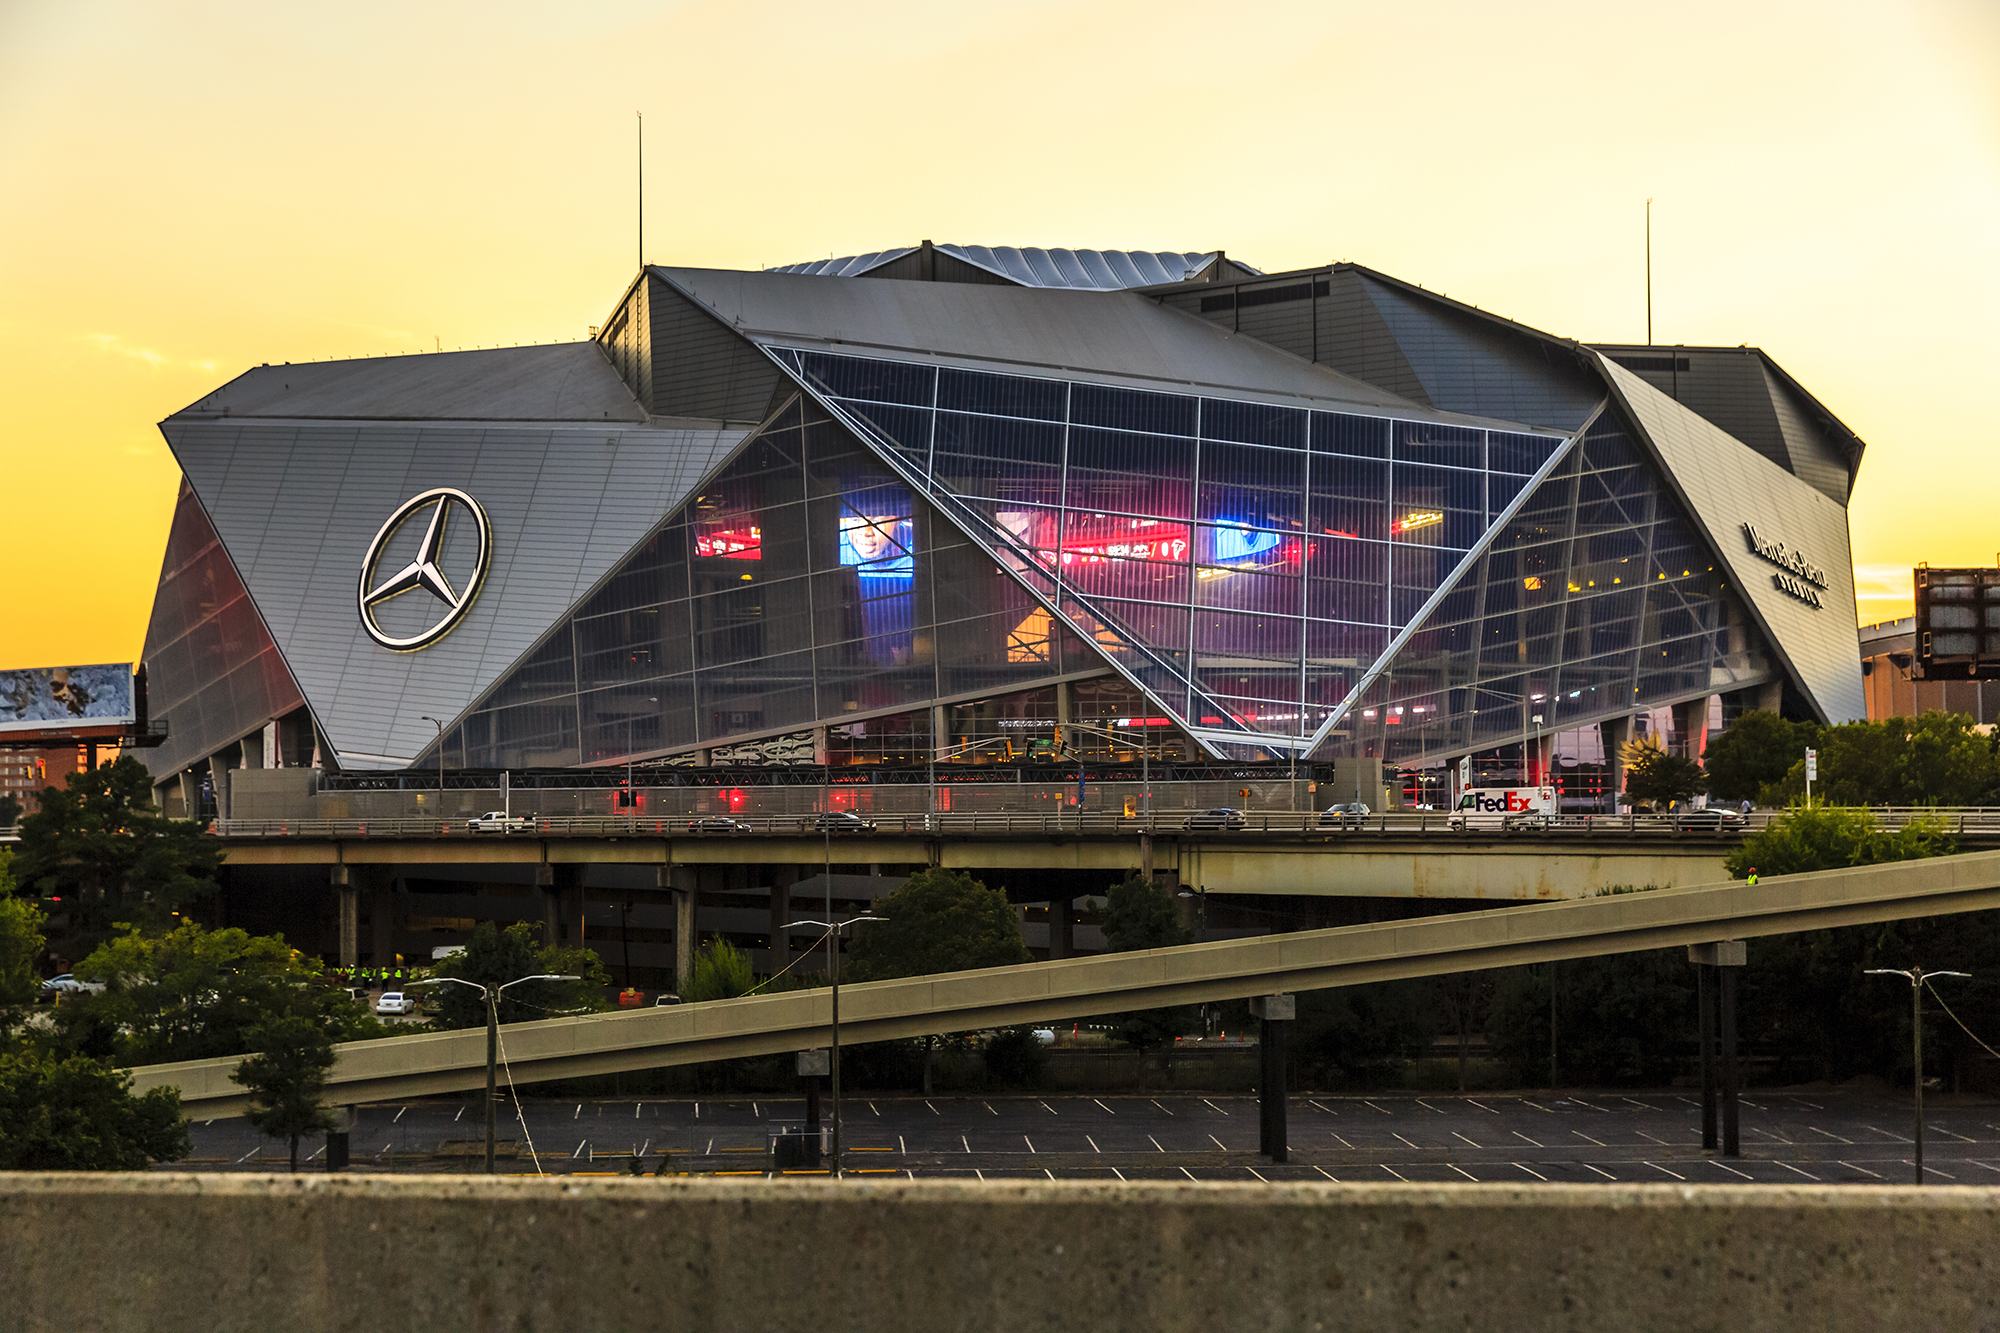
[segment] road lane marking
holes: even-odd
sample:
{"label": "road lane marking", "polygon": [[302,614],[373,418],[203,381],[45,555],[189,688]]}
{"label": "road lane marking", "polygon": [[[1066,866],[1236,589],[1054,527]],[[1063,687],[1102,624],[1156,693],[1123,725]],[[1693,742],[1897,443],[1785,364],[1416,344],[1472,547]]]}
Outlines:
{"label": "road lane marking", "polygon": [[1512,1165],[1537,1179],[1546,1183],[1547,1177],[1543,1176],[1524,1164],[1515,1161]]}
{"label": "road lane marking", "polygon": [[1615,1181],[1617,1178],[1610,1173],[1589,1163],[1582,1163],[1586,1169],[1593,1171],[1609,1180]]}
{"label": "road lane marking", "polygon": [[1785,1169],[1790,1170],[1810,1180],[1818,1181],[1819,1177],[1813,1175],[1789,1164],[1782,1161],[1775,1161],[1775,1164]]}
{"label": "road lane marking", "polygon": [[1474,1148],[1480,1148],[1481,1146],[1466,1136],[1454,1130],[1453,1135]]}
{"label": "road lane marking", "polygon": [[1851,1163],[1844,1161],[1837,1160],[1836,1164],[1858,1171],[1873,1178],[1879,1179],[1883,1178],[1879,1174]]}
{"label": "road lane marking", "polygon": [[1642,1164],[1669,1176],[1676,1180],[1685,1181],[1685,1177],[1653,1162],[1647,1161],[1642,1161]]}
{"label": "road lane marking", "polygon": [[1095,1143],[1093,1138],[1086,1134],[1086,1140],[1090,1145],[1094,1152],[1101,1154],[1101,1149]]}
{"label": "road lane marking", "polygon": [[1580,1138],[1597,1146],[1607,1146],[1601,1141],[1595,1139],[1577,1130],[1572,1130],[1571,1133]]}
{"label": "road lane marking", "polygon": [[1226,1153],[1228,1150],[1224,1144],[1212,1134],[1208,1136],[1215,1145]]}
{"label": "road lane marking", "polygon": [[1149,1141],[1153,1143],[1157,1150],[1163,1153],[1166,1151],[1162,1145],[1161,1146],[1155,1137],[1148,1135]]}
{"label": "road lane marking", "polygon": [[1518,1131],[1513,1131],[1515,1137],[1521,1138],[1532,1146],[1539,1148],[1545,1146]]}

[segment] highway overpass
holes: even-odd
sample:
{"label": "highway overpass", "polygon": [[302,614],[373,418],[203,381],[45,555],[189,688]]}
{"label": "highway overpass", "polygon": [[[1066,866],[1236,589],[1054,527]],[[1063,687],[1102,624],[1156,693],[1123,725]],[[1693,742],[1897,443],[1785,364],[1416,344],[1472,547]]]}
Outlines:
{"label": "highway overpass", "polygon": [[[1075,959],[842,987],[843,1044],[1079,1018],[1117,1011],[1339,986],[2000,907],[2000,851],[1766,879],[1754,886],[1733,882]],[[831,993],[821,989],[700,1004],[554,1019],[504,1027],[503,1042],[512,1077],[522,1083],[782,1052],[826,1044]],[[396,1100],[484,1087],[485,1033],[476,1029],[343,1044],[331,1076],[329,1100],[345,1103]],[[175,1086],[193,1115],[240,1115],[246,1099],[229,1077],[237,1058],[138,1067],[133,1071],[136,1089]]]}

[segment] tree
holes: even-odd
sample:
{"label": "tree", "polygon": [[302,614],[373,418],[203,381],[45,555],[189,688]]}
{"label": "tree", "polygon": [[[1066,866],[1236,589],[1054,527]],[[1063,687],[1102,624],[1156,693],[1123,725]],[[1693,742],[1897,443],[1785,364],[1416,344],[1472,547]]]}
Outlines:
{"label": "tree", "polygon": [[[902,887],[878,900],[873,913],[886,919],[856,927],[846,969],[849,979],[862,981],[1015,965],[1031,961],[1016,910],[999,890],[992,890],[963,872],[931,868],[910,877]],[[936,1037],[924,1039],[923,1091],[930,1093]]]}
{"label": "tree", "polygon": [[1695,977],[1683,950],[1669,949],[1506,969],[1499,973],[1486,1033],[1492,1050],[1520,1083],[1537,1084],[1547,1080],[1550,1052],[1551,986],[1555,991],[1557,1058],[1561,1077],[1570,1084],[1661,1085],[1669,1081],[1679,1057],[1691,1044]]}
{"label": "tree", "polygon": [[1766,788],[1782,784],[1794,764],[1802,761],[1804,751],[1815,746],[1821,729],[1814,722],[1789,722],[1773,711],[1755,710],[1742,714],[1731,726],[1709,743],[1704,758],[1711,795],[1732,804],[1746,800],[1757,801]]}
{"label": "tree", "polygon": [[680,998],[686,1003],[739,997],[750,991],[754,984],[754,972],[749,955],[725,939],[715,939],[695,954],[690,975],[681,987]]}
{"label": "tree", "polygon": [[299,1140],[303,1135],[335,1129],[334,1114],[321,1103],[335,1058],[333,1042],[322,1025],[309,1017],[293,1014],[272,1015],[248,1033],[257,1053],[243,1060],[230,1077],[252,1093],[252,1105],[243,1118],[269,1137],[288,1139],[290,1172],[297,1173]]}
{"label": "tree", "polygon": [[1626,766],[1626,795],[1634,805],[1663,806],[1687,799],[1705,788],[1706,777],[1699,765],[1688,759],[1668,754],[1653,735],[1648,735],[1627,743],[1621,750],[1621,757]]}
{"label": "tree", "polygon": [[[1974,731],[1974,720],[1968,715],[1933,711],[1914,718],[1900,717],[1828,727],[1819,734],[1819,775],[1812,794],[1834,805],[1951,806],[1988,804],[2000,797],[2000,758],[1996,758],[1995,741]],[[1780,782],[1764,790],[1769,803],[1783,805],[1804,795],[1804,766],[1802,756]]]}
{"label": "tree", "polygon": [[186,921],[165,935],[147,935],[131,928],[96,949],[74,968],[80,977],[105,983],[105,992],[66,1000],[56,1012],[57,1027],[70,1049],[99,1050],[108,1039],[121,1063],[138,1064],[244,1054],[256,1049],[251,1031],[274,1017],[290,1015],[313,1020],[345,1040],[381,1035],[381,1026],[343,992],[326,983],[317,960],[297,953],[281,936],[253,936],[238,928],[211,930]]}
{"label": "tree", "polygon": [[1873,816],[1862,808],[1824,805],[1816,799],[1812,804],[1797,806],[1748,837],[1725,856],[1725,866],[1735,878],[1744,878],[1752,871],[1769,876],[1950,855],[1957,847],[1940,820],[1927,817],[1913,820],[1893,830],[1881,828]]}
{"label": "tree", "polygon": [[0,850],[0,1008],[32,1003],[38,990],[35,963],[45,943],[40,929],[45,918],[33,903],[15,895],[16,886],[11,871],[12,853]]}
{"label": "tree", "polygon": [[180,1160],[192,1149],[176,1091],[165,1087],[132,1097],[130,1075],[82,1055],[61,1056],[33,1048],[0,1058],[0,1170],[143,1170],[150,1162]]}
{"label": "tree", "polygon": [[1005,895],[962,872],[933,867],[910,877],[902,887],[878,900],[872,913],[887,919],[856,927],[848,956],[846,980],[862,981],[1013,965],[1031,961],[1016,909],[1007,902]]}
{"label": "tree", "polygon": [[0,828],[14,828],[19,825],[24,807],[18,798],[10,794],[0,795]]}
{"label": "tree", "polygon": [[[433,967],[433,976],[450,976],[493,988],[532,975],[576,975],[578,982],[535,982],[511,987],[498,996],[498,1014],[500,1023],[534,1021],[558,1014],[604,1007],[601,991],[611,983],[600,957],[592,950],[538,944],[536,927],[520,921],[501,929],[491,921],[478,923],[465,949]],[[424,988],[435,1006],[436,1022],[446,1028],[483,1027],[487,1021],[486,1001],[476,990],[447,984]]]}
{"label": "tree", "polygon": [[[1183,922],[1170,893],[1146,877],[1132,876],[1109,889],[1101,915],[1102,928],[1113,953],[1193,944],[1194,934]],[[1153,1009],[1127,1012],[1108,1016],[1120,1041],[1141,1051],[1172,1042],[1200,1022],[1197,1006],[1171,1006]]]}
{"label": "tree", "polygon": [[30,892],[61,901],[70,909],[72,948],[87,949],[109,937],[116,923],[129,922],[157,929],[167,927],[176,911],[216,892],[215,874],[222,862],[221,846],[194,823],[163,818],[151,802],[151,776],[136,760],[122,757],[108,766],[71,776],[66,788],[46,788],[40,795],[40,811],[23,819],[16,877]]}

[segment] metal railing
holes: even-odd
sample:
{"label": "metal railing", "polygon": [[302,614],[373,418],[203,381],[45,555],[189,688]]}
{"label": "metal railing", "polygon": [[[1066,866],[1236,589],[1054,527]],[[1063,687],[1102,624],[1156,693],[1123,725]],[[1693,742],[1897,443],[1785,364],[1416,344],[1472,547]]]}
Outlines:
{"label": "metal railing", "polygon": [[[1460,814],[1452,811],[1399,811],[1356,815],[1247,811],[1233,820],[1197,810],[1158,810],[1149,815],[1075,810],[877,815],[823,829],[814,815],[731,817],[707,815],[517,817],[508,828],[480,828],[480,821],[457,818],[218,820],[213,831],[225,838],[373,838],[484,841],[512,838],[699,838],[780,837],[1082,836],[1125,837],[1146,834],[1193,834],[1220,839],[1305,838],[1331,841],[1359,835],[1542,838],[1578,836],[1735,839],[1766,826],[1783,812],[1758,811],[1746,816],[1708,812],[1564,816],[1543,820]],[[1896,829],[1918,820],[1936,819],[1952,835],[2000,836],[2000,809],[1873,808],[1869,812],[1884,829]]]}

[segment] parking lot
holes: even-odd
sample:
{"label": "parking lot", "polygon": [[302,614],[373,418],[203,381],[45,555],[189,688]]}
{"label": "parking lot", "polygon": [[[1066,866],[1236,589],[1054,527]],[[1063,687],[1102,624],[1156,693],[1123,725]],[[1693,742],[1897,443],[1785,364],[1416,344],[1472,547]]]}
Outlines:
{"label": "parking lot", "polygon": [[[1288,1101],[1290,1162],[1274,1166],[1257,1153],[1258,1102],[1249,1096],[849,1097],[842,1103],[847,1172],[913,1178],[1482,1182],[1911,1183],[1914,1173],[1909,1099],[1844,1089],[1828,1092],[1756,1092],[1741,1100],[1741,1158],[1702,1152],[1698,1098],[1684,1091],[1422,1096],[1295,1096]],[[770,1131],[804,1123],[803,1099],[733,1096],[720,1099],[522,1100],[526,1134],[511,1102],[504,1101],[497,1133],[504,1173],[625,1174],[636,1156],[643,1172],[760,1174]],[[351,1170],[455,1173],[480,1170],[484,1136],[475,1100],[442,1099],[362,1108],[350,1140]],[[1926,1182],[1936,1184],[2000,1184],[2000,1100],[1932,1096],[1927,1115]],[[261,1137],[240,1118],[194,1124],[194,1160],[160,1169],[283,1170],[286,1144]],[[302,1152],[317,1169],[325,1148],[316,1138]]]}

